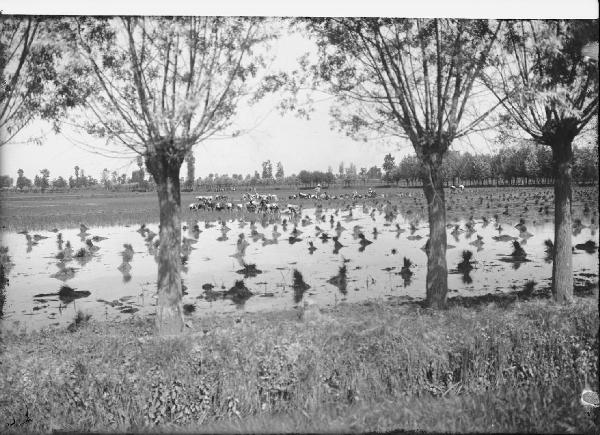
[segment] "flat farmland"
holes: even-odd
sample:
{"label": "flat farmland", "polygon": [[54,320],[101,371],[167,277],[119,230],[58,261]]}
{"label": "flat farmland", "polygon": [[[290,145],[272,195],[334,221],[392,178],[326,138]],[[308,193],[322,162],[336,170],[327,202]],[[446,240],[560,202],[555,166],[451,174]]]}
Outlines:
{"label": "flat farmland", "polygon": [[[130,192],[122,193],[87,192],[78,194],[49,193],[45,194],[0,194],[0,229],[5,230],[44,230],[74,228],[83,223],[89,226],[99,226],[150,223],[157,223],[159,219],[158,200],[155,192]],[[491,188],[470,188],[461,193],[452,193],[448,188],[446,192],[447,215],[448,221],[485,216],[491,217],[495,214],[545,220],[553,218],[553,191],[551,187],[513,188],[509,187]],[[373,199],[316,201],[310,200],[289,199],[290,195],[296,194],[300,191],[295,189],[277,190],[261,189],[257,192],[278,194],[280,207],[284,208],[288,203],[301,205],[305,208],[315,206],[319,203],[326,207],[344,208],[353,203],[374,205],[385,202],[397,206],[405,213],[427,219],[426,204],[422,189],[418,188],[392,187],[377,189],[378,197]],[[598,207],[598,186],[574,188],[573,203],[573,216],[583,215],[583,210],[589,210],[588,217],[596,215]],[[215,195],[214,192],[197,191],[193,192],[181,192],[182,220],[197,218],[203,220],[212,220],[231,217],[237,213],[220,212],[190,211],[188,207],[198,195]],[[362,194],[366,193],[367,187],[339,188],[327,190],[330,195],[351,194],[355,190]],[[232,203],[241,203],[243,191],[224,192]]]}
{"label": "flat farmland", "polygon": [[[377,198],[323,200],[289,199],[296,191],[275,191],[280,199],[281,213],[189,210],[189,204],[199,195],[211,192],[187,192],[182,195],[182,251],[185,256],[181,277],[186,290],[183,298],[190,318],[239,310],[253,312],[296,308],[305,291],[322,306],[332,307],[342,302],[397,298],[407,301],[420,301],[424,297],[427,259],[425,249],[429,234],[426,203],[421,189],[391,188],[377,190]],[[156,259],[159,236],[157,194],[150,193],[67,195],[16,195],[2,199],[2,244],[9,256],[10,284],[7,290],[3,326],[27,325],[32,329],[69,323],[80,308],[98,318],[120,320],[133,314],[151,316],[155,310]],[[553,239],[553,196],[550,188],[484,188],[446,193],[449,285],[449,297],[482,297],[517,294],[524,290],[548,297],[552,262],[545,241]],[[597,286],[597,193],[594,188],[577,188],[574,193],[573,261],[576,293],[591,294]],[[231,301],[224,293],[242,277],[251,297]],[[75,302],[55,297],[65,283],[84,296]],[[467,251],[472,255],[474,269],[463,274],[460,269]],[[516,262],[511,255],[516,242],[527,256]],[[300,215],[291,215],[286,208],[288,203],[302,207]],[[230,192],[228,200],[239,205],[242,192]],[[306,277],[306,287],[295,282],[297,272]],[[248,243],[243,259],[238,256],[240,243]],[[353,193],[353,189],[340,189],[329,194]],[[367,189],[357,189],[360,195]]]}

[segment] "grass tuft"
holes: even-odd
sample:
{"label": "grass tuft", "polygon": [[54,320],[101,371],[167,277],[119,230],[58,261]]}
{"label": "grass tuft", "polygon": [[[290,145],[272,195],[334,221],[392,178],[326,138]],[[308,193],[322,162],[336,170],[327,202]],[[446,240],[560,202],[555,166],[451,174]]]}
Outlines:
{"label": "grass tuft", "polygon": [[597,391],[598,339],[599,320],[596,300],[578,297],[571,306],[556,305],[546,300],[520,301],[504,307],[491,303],[470,308],[456,306],[439,313],[409,305],[373,301],[361,304],[343,304],[327,312],[327,328],[320,322],[302,323],[294,311],[208,316],[193,320],[185,334],[169,339],[153,336],[154,326],[151,320],[132,319],[121,323],[79,322],[75,331],[47,330],[21,335],[3,333],[0,387],[0,415],[20,419],[28,409],[29,420],[19,430],[48,432],[55,429],[85,431],[279,432],[388,431],[397,429],[454,432],[598,432],[597,409],[590,418],[578,401],[587,371],[590,388]]}

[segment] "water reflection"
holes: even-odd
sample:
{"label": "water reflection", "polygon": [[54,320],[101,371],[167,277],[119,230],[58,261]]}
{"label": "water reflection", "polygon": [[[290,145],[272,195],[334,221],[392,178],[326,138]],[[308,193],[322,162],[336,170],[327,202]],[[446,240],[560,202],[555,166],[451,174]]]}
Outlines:
{"label": "water reflection", "polygon": [[[415,219],[415,214],[400,214],[387,204],[375,207],[361,205],[348,209],[304,209],[302,215],[258,216],[254,219],[201,221],[194,219],[184,223],[181,250],[189,294],[184,296],[185,303],[193,303],[195,310],[190,315],[213,311],[226,312],[242,306],[246,311],[288,307],[299,294],[290,284],[294,268],[309,279],[311,296],[320,304],[334,304],[339,293],[351,301],[394,294],[423,298],[425,293],[428,235],[428,227]],[[37,328],[63,319],[57,306],[31,302],[41,289],[55,287],[57,279],[73,287],[91,291],[95,298],[82,298],[78,303],[101,319],[106,311],[115,318],[139,309],[143,315],[154,311],[154,300],[143,292],[155,292],[156,259],[159,243],[157,224],[144,224],[132,228],[120,226],[86,229],[87,236],[80,242],[81,229],[61,229],[60,233],[23,234],[2,232],[3,244],[19,248],[10,251],[13,263],[6,302],[9,321],[22,319],[28,313],[27,323]],[[448,225],[448,264],[459,265],[464,250],[476,252],[477,267],[465,273],[451,274],[448,278],[449,287],[471,295],[499,290],[508,291],[513,284],[520,289],[527,280],[535,278],[539,288],[548,287],[550,280],[553,227],[550,222],[516,222],[518,218],[503,216],[495,221],[491,217],[453,222]],[[574,275],[591,274],[592,279],[597,273],[598,237],[589,221],[584,220],[580,233],[572,238],[576,254],[573,258]],[[258,279],[265,284],[259,297],[245,298],[224,295],[234,287],[246,294],[240,286],[231,285],[241,274],[246,289],[252,293]],[[341,271],[342,254],[353,266]],[[349,282],[356,282],[357,291],[348,292]],[[113,307],[99,300],[120,302]],[[34,249],[23,247],[23,237]],[[237,236],[232,236],[231,229],[240,228]],[[69,267],[71,258],[77,261],[76,267]],[[214,286],[207,291],[204,286],[207,282]],[[526,254],[520,256],[515,244]],[[131,302],[119,300],[124,297],[131,297]],[[71,313],[64,321],[73,321]]]}

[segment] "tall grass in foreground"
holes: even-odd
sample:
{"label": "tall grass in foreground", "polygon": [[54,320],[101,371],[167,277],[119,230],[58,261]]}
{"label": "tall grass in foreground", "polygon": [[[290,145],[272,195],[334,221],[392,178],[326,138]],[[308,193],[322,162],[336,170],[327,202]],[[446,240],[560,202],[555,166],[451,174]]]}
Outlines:
{"label": "tall grass in foreground", "polygon": [[585,298],[566,308],[542,301],[511,304],[506,310],[492,304],[475,310],[456,307],[442,313],[375,302],[338,306],[319,322],[302,323],[295,312],[236,315],[198,319],[190,332],[178,338],[163,339],[152,336],[152,322],[139,320],[114,325],[90,322],[72,333],[63,330],[5,336],[2,343],[0,390],[0,414],[18,423],[27,409],[30,421],[21,426],[10,426],[17,431],[71,430],[248,432],[367,431],[401,429],[439,431],[598,432],[598,412],[589,417],[579,402],[585,372],[597,391],[598,327],[597,299]]}

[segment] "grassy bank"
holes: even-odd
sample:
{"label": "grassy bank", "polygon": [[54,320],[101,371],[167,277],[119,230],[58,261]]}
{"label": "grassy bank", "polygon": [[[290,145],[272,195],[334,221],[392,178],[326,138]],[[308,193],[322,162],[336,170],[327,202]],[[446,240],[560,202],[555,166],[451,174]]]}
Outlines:
{"label": "grassy bank", "polygon": [[597,391],[598,339],[599,316],[596,298],[577,298],[572,307],[560,307],[546,301],[515,302],[505,307],[489,304],[467,309],[458,305],[444,312],[433,312],[413,306],[375,302],[339,306],[313,319],[300,321],[296,311],[256,314],[242,313],[196,320],[181,338],[155,338],[151,321],[138,319],[118,324],[83,322],[69,330],[48,330],[25,335],[3,334],[0,385],[0,412],[3,431],[39,431],[60,430],[129,431],[277,432],[374,431],[400,429],[436,431],[567,432],[598,432],[598,412],[588,415],[579,402],[586,370],[591,387]]}

